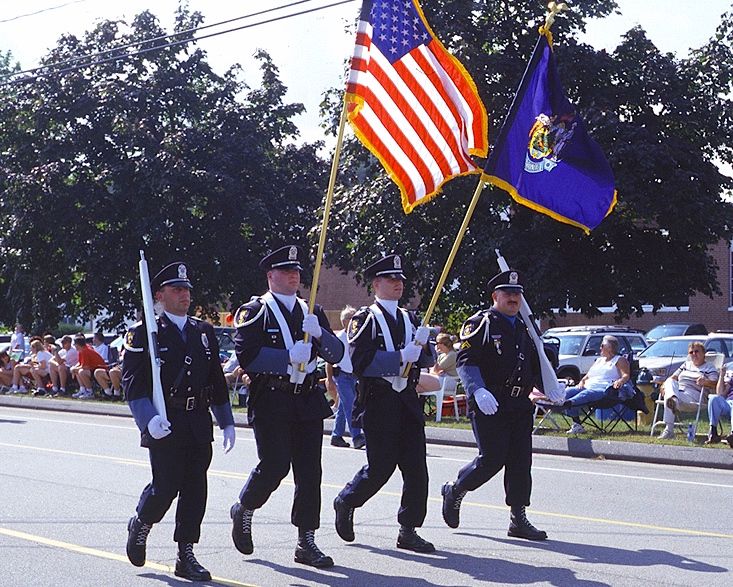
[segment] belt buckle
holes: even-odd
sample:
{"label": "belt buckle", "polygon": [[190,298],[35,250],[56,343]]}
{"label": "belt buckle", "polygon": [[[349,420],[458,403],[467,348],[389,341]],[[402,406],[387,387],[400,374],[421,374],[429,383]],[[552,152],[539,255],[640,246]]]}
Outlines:
{"label": "belt buckle", "polygon": [[521,386],[516,385],[511,388],[510,395],[512,397],[519,397],[520,394],[522,390]]}
{"label": "belt buckle", "polygon": [[186,404],[185,409],[186,411],[190,411],[194,410],[195,406],[195,399],[196,399],[193,395],[192,397],[188,397],[186,400]]}

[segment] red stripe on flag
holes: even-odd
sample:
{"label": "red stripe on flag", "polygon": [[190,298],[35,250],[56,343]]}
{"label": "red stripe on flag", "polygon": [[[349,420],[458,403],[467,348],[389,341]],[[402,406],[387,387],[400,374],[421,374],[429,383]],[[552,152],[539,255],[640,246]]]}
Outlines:
{"label": "red stripe on flag", "polygon": [[471,131],[473,136],[474,148],[482,150],[487,148],[488,146],[483,139],[484,135],[483,130],[487,122],[484,113],[483,106],[473,85],[470,81],[466,79],[463,72],[456,65],[452,57],[448,54],[435,42],[430,42],[427,47],[451,78],[454,83],[467,103],[473,115],[473,121]]}
{"label": "red stripe on flag", "polygon": [[[459,132],[466,127],[465,121],[461,117],[457,107],[446,90],[440,78],[431,65],[422,54],[416,51],[413,55],[416,61],[426,74],[432,83],[435,89],[449,108],[455,120],[456,130],[455,132]],[[463,163],[461,165],[461,170],[465,171],[476,167],[468,157],[468,154],[463,154],[462,150],[462,155],[461,159]],[[460,141],[457,137],[453,140]]]}
{"label": "red stripe on flag", "polygon": [[379,153],[383,163],[405,195],[411,205],[415,203],[416,197],[415,187],[406,171],[404,169],[392,155],[390,151],[373,128],[369,125],[361,114],[360,114],[350,120],[356,128],[368,142],[375,151]]}
{"label": "red stripe on flag", "polygon": [[[376,62],[376,60],[372,60],[370,70],[375,78],[390,96],[412,127],[441,170],[443,176],[451,175],[452,171],[449,164],[442,151],[435,141],[411,104],[414,100],[414,96],[405,96]],[[414,93],[417,85],[404,79],[404,80]],[[395,71],[400,75],[400,69],[405,70],[404,65]],[[433,185],[435,185],[433,174],[430,174]],[[417,101],[421,101],[419,95]],[[431,161],[425,164],[430,165]]]}

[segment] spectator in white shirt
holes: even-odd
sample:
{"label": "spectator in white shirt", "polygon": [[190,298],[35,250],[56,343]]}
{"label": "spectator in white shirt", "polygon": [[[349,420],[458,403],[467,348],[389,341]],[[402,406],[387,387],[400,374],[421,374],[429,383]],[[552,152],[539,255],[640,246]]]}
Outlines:
{"label": "spectator in white shirt", "polygon": [[97,353],[103,358],[106,363],[109,363],[109,347],[104,340],[104,335],[100,332],[96,332],[93,336],[92,346]]}

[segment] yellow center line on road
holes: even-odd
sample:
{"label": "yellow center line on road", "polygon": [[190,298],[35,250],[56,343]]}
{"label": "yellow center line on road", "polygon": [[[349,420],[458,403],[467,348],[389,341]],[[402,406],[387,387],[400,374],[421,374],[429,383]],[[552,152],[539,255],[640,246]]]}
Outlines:
{"label": "yellow center line on road", "polygon": [[[539,511],[533,509],[531,514],[579,521],[633,528],[667,532],[695,536],[733,539],[733,534],[728,534],[680,528],[662,526],[602,518],[552,512]],[[16,444],[4,443],[0,442],[0,446],[90,458],[143,467],[149,467],[149,461],[129,459],[111,456]],[[209,469],[209,475],[220,478],[244,480],[248,479],[248,473],[235,473],[227,471]],[[508,510],[507,506],[463,501],[461,505],[479,508],[503,511]],[[401,493],[380,490],[379,494],[384,496],[401,497]],[[339,490],[344,486],[340,484],[322,483],[322,487]],[[429,501],[442,504],[442,497],[428,497]],[[293,486],[293,481],[289,480],[283,480],[282,485]]]}
{"label": "yellow center line on road", "polygon": [[[0,527],[0,535],[2,535],[64,550],[77,553],[115,561],[130,564],[126,556],[62,541],[57,540]],[[212,576],[211,583],[240,587],[257,587],[249,583],[245,583],[230,579]],[[173,567],[152,562],[146,562],[144,567],[173,574],[174,570]]]}

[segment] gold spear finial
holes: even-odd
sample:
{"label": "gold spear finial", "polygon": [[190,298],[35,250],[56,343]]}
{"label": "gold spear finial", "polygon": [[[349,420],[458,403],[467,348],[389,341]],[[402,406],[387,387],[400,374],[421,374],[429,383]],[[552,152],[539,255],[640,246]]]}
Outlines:
{"label": "gold spear finial", "polygon": [[548,32],[553,24],[556,16],[563,11],[568,10],[568,6],[564,2],[558,3],[551,1],[548,5],[548,13],[544,24],[542,28]]}

